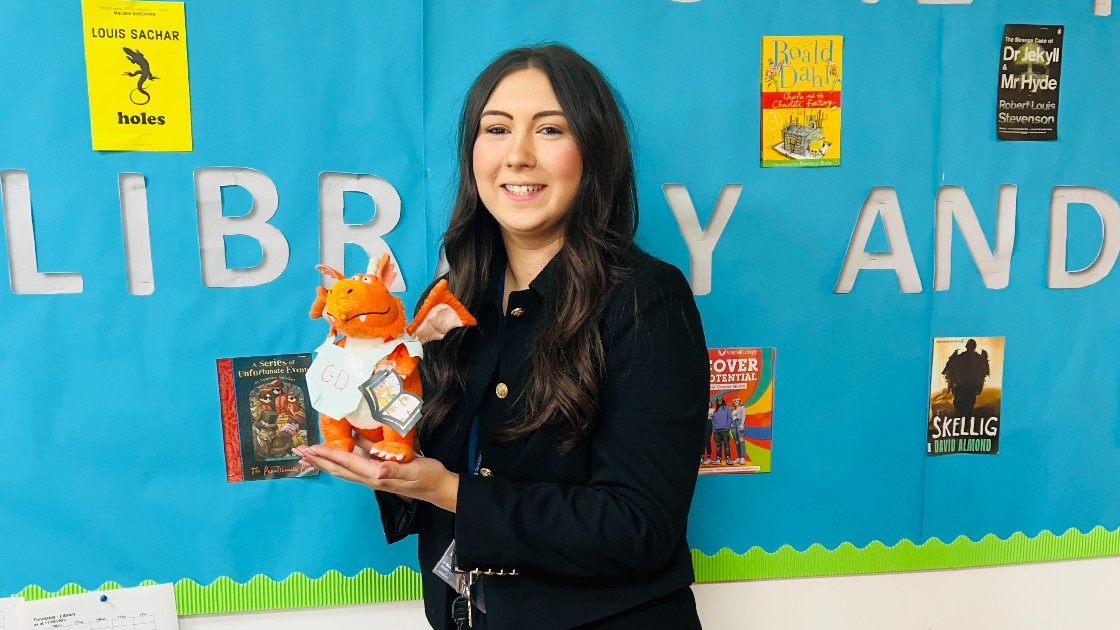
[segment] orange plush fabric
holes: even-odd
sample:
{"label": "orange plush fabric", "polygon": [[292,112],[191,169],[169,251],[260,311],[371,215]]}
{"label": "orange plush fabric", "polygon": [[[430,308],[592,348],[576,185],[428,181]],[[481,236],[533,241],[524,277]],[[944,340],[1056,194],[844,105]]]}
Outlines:
{"label": "orange plush fabric", "polygon": [[[378,339],[390,341],[403,334],[417,338],[421,343],[442,338],[452,328],[477,324],[475,319],[447,288],[446,280],[441,280],[429,293],[412,323],[407,323],[401,299],[390,294],[388,289],[397,273],[387,254],[383,254],[378,261],[372,261],[366,273],[344,278],[340,272],[326,265],[319,265],[317,269],[337,279],[329,291],[320,286],[310,313],[311,318],[325,317],[330,325],[330,336],[342,335],[336,343],[344,347],[347,339]],[[353,426],[344,418],[334,419],[320,412],[320,429],[325,445],[347,451],[354,449],[354,434],[359,433],[375,443],[370,453],[383,459],[410,461],[414,455],[415,429],[402,436],[388,426],[380,425],[372,429],[362,429]],[[375,369],[393,368],[404,378],[403,389],[422,399],[422,389],[417,370],[419,358],[411,356],[402,344],[378,363]]]}

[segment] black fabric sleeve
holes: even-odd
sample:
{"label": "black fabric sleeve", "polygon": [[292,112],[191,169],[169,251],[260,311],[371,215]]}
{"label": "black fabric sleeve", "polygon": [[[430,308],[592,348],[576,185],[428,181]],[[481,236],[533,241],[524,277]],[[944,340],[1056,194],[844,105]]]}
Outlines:
{"label": "black fabric sleeve", "polygon": [[590,440],[589,483],[577,487],[545,482],[521,483],[495,477],[460,476],[456,519],[457,552],[460,566],[505,568],[575,577],[604,577],[655,573],[665,567],[683,540],[701,453],[709,384],[707,352],[700,319],[688,282],[676,268],[657,261],[638,270],[611,299],[601,327],[608,369],[603,390],[599,425]]}
{"label": "black fabric sleeve", "polygon": [[419,502],[414,500],[410,502],[405,501],[395,494],[382,491],[374,491],[376,501],[379,507],[380,515],[387,542],[391,544],[398,541],[411,534],[416,533],[416,510]]}

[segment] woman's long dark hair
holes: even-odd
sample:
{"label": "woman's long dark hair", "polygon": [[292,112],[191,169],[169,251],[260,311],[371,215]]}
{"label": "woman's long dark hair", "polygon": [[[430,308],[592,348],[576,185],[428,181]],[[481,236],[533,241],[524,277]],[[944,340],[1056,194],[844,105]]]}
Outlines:
{"label": "woman's long dark hair", "polygon": [[[509,50],[489,64],[471,86],[465,102],[458,135],[458,187],[443,245],[449,268],[449,288],[470,309],[478,309],[483,302],[496,256],[502,256],[503,244],[498,226],[480,200],[473,170],[473,150],[485,104],[499,82],[512,72],[536,67],[548,77],[582,155],[582,178],[564,225],[564,245],[553,259],[556,293],[550,300],[546,322],[535,344],[519,416],[495,435],[503,441],[516,441],[551,422],[567,425],[559,446],[568,450],[596,426],[601,385],[604,379],[604,350],[597,325],[610,287],[624,275],[623,259],[633,246],[638,220],[636,185],[627,127],[613,90],[596,67],[566,46],[554,44]],[[462,399],[465,386],[460,367],[460,349],[466,331],[461,329],[430,345],[421,364],[426,389],[421,439],[432,434]]]}

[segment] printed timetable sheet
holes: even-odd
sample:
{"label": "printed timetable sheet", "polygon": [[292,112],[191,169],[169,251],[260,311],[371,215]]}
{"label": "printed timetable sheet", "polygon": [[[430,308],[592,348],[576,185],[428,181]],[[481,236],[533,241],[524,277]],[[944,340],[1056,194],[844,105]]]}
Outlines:
{"label": "printed timetable sheet", "polygon": [[3,607],[6,600],[0,600],[0,630],[179,630],[178,620],[172,584],[159,585],[95,592],[16,603],[10,611]]}
{"label": "printed timetable sheet", "polygon": [[22,630],[23,627],[21,615],[21,611],[25,601],[21,598],[0,598],[0,630]]}

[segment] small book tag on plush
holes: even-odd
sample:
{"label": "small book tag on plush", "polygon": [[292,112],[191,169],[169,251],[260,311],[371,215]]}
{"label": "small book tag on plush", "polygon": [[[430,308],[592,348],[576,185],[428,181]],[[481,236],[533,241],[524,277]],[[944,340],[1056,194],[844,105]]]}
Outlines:
{"label": "small book tag on plush", "polygon": [[403,390],[403,377],[393,369],[379,369],[363,384],[360,389],[369,406],[373,419],[391,428],[399,434],[404,435],[416,425],[421,416],[422,399]]}

